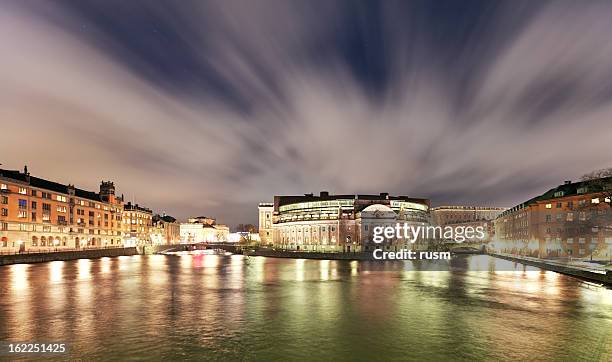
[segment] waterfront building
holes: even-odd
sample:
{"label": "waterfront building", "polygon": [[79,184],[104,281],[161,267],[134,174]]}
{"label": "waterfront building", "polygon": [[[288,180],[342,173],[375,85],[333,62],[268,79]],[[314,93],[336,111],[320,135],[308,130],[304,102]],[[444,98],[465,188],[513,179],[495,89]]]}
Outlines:
{"label": "waterfront building", "polygon": [[151,209],[129,202],[124,205],[123,222],[124,242],[125,246],[131,246],[152,244],[151,235],[152,222],[153,214]]}
{"label": "waterfront building", "polygon": [[[406,246],[404,240],[388,239],[381,244],[374,244],[373,239],[374,226],[393,226],[397,223],[406,223],[410,225],[429,225],[429,217],[430,200],[421,198],[411,198],[404,196],[391,196],[385,192],[375,195],[332,195],[324,191],[317,196],[310,194],[295,196],[275,196],[272,206],[272,242],[275,248],[321,252],[339,252],[366,251],[381,248],[388,250],[398,250]],[[260,204],[260,216],[259,225],[266,225],[269,204]],[[260,228],[260,238],[262,233]]]}
{"label": "waterfront building", "polygon": [[471,228],[482,227],[485,231],[485,235],[484,239],[479,239],[475,238],[468,241],[491,241],[495,233],[494,220],[503,212],[508,208],[498,207],[466,206],[440,206],[431,208],[431,215],[432,225],[446,227],[444,226],[461,227],[473,227]]}
{"label": "waterfront building", "polygon": [[496,207],[468,206],[439,206],[437,207],[432,207],[431,212],[432,224],[438,226],[443,226],[463,223],[467,223],[481,221],[490,221],[494,220],[503,212],[508,208]]}
{"label": "waterfront building", "polygon": [[115,183],[102,181],[98,193],[80,189],[70,184],[66,185],[33,176],[32,177],[25,166],[23,172],[0,169],[0,248],[11,250],[41,250],[69,248],[116,246],[122,245],[122,226],[123,198],[115,196]]}
{"label": "waterfront building", "polygon": [[612,256],[612,215],[610,197],[612,197],[612,177],[572,183],[569,181],[502,213],[495,221],[495,249],[499,251],[541,257],[590,257],[608,259]]}
{"label": "waterfront building", "polygon": [[180,235],[180,223],[177,222],[175,218],[164,214],[163,215],[155,214],[152,219],[152,225],[150,235],[153,244],[173,244],[180,243],[181,238]]}
{"label": "waterfront building", "polygon": [[260,241],[265,245],[273,243],[273,232],[272,223],[274,208],[274,203],[259,203],[258,209],[259,213],[259,221],[258,230]]}
{"label": "waterfront building", "polygon": [[180,238],[183,243],[217,242],[224,242],[228,241],[229,233],[229,227],[225,225],[216,223],[216,219],[208,217],[201,216],[199,217],[189,218],[187,223],[180,223]]}

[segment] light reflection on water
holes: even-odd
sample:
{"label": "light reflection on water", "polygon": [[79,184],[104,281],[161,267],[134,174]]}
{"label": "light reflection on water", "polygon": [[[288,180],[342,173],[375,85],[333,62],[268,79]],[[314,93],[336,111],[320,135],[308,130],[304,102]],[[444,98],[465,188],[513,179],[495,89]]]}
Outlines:
{"label": "light reflection on water", "polygon": [[452,262],[452,271],[418,271],[400,262],[316,261],[252,257],[247,261],[241,256],[198,255],[138,256],[0,267],[0,341],[65,341],[72,344],[72,358],[95,359],[149,358],[154,359],[238,359],[250,356],[265,360],[310,359],[374,359],[443,360],[447,359],[482,360],[548,359],[561,360],[609,360],[612,352],[612,290],[552,272],[518,266],[512,270],[498,265],[501,261],[485,256],[460,257]]}

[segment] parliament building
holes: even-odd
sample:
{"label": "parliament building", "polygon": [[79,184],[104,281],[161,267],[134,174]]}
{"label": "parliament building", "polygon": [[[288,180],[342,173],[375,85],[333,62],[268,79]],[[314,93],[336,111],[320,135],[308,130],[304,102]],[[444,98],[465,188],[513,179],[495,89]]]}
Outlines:
{"label": "parliament building", "polygon": [[430,225],[430,200],[421,198],[412,198],[404,196],[391,196],[385,192],[375,195],[331,195],[323,190],[319,195],[309,194],[294,196],[275,196],[273,203],[259,203],[259,232],[262,242],[280,249],[321,252],[359,252],[382,248],[386,250],[398,250],[405,246],[403,240],[388,240],[380,244],[373,243],[373,227],[378,226],[394,226],[398,223],[413,225]]}

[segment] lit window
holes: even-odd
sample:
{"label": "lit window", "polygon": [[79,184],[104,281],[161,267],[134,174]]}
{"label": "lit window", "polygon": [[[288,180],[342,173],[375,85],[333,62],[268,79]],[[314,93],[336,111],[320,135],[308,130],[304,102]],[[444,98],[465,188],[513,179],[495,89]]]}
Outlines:
{"label": "lit window", "polygon": [[27,194],[27,192],[26,188],[22,188],[20,187],[18,191],[20,194],[25,194],[23,195]]}
{"label": "lit window", "polygon": [[593,198],[592,200],[591,198],[591,203],[594,204],[599,204],[600,201],[599,198]]}
{"label": "lit window", "polygon": [[9,187],[5,184],[0,184],[0,189],[3,190],[7,190],[8,188]]}
{"label": "lit window", "polygon": [[551,209],[552,208],[552,204],[549,203],[544,206],[548,209]]}

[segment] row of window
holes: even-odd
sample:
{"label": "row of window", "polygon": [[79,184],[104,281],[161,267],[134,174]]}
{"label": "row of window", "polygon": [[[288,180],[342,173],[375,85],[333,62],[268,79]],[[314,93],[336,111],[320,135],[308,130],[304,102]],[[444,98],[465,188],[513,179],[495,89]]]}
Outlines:
{"label": "row of window", "polygon": [[[590,201],[591,204],[598,204],[603,201],[604,202],[608,203],[610,202],[610,198],[605,198],[601,199],[597,197],[598,198],[592,198]],[[586,206],[588,202],[588,200],[586,199],[582,199],[578,201],[578,206]],[[553,203],[547,203],[546,205],[545,203],[545,208],[550,209],[553,207]],[[567,205],[568,209],[573,207],[573,201],[569,201],[568,200]],[[556,208],[561,208],[563,207],[563,203],[561,202],[557,202],[556,204]]]}

